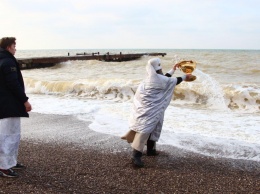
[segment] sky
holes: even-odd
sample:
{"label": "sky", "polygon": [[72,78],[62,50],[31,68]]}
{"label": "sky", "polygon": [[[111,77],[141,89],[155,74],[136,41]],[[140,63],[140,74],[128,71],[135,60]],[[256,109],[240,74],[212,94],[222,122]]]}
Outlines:
{"label": "sky", "polygon": [[127,49],[260,49],[260,0],[0,0],[0,38],[10,36],[17,38],[17,49]]}

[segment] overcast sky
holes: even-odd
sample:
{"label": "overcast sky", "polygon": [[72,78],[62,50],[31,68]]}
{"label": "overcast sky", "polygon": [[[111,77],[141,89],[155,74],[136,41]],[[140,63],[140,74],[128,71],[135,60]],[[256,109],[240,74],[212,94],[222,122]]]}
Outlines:
{"label": "overcast sky", "polygon": [[260,0],[0,0],[0,37],[13,36],[17,38],[17,49],[109,49],[129,49],[133,48],[158,49],[260,49]]}

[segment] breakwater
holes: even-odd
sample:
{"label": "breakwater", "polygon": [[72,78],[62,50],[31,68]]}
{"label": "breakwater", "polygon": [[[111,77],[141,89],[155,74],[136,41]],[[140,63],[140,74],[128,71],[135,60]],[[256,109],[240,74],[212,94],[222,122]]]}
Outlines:
{"label": "breakwater", "polygon": [[117,62],[135,60],[141,57],[146,55],[149,56],[160,56],[164,57],[167,53],[142,53],[128,54],[124,54],[121,52],[118,54],[112,54],[108,52],[104,54],[100,55],[98,51],[97,53],[89,53],[91,54],[85,53],[78,53],[74,56],[70,56],[69,52],[67,56],[43,57],[25,58],[18,58],[17,60],[19,64],[21,69],[31,69],[38,68],[51,67],[58,63],[69,61],[78,60],[97,60],[110,62],[111,61],[119,61]]}

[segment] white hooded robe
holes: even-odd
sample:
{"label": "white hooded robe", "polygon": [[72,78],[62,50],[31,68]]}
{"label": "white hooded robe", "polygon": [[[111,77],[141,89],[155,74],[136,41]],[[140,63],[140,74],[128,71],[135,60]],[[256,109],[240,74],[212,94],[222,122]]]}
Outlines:
{"label": "white hooded robe", "polygon": [[129,122],[129,129],[135,131],[139,133],[146,133],[151,134],[150,139],[157,142],[160,136],[163,124],[164,117],[164,113],[170,102],[172,98],[174,89],[177,83],[177,78],[168,77],[160,74],[156,74],[156,70],[161,69],[160,65],[160,61],[157,57],[148,61],[148,63],[146,67],[147,75],[146,79],[140,84],[135,94],[133,101],[133,112]]}

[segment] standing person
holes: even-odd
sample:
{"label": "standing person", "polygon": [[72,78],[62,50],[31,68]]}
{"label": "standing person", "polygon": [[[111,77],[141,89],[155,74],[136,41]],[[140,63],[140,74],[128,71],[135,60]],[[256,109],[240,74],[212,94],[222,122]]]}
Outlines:
{"label": "standing person", "polygon": [[32,108],[25,93],[24,81],[17,61],[14,56],[16,51],[16,38],[12,37],[5,37],[0,40],[0,176],[9,177],[18,177],[18,174],[12,169],[20,169],[26,167],[21,164],[17,163],[17,159],[20,140],[21,134],[20,136],[21,130],[20,117],[29,117],[28,113]]}
{"label": "standing person", "polygon": [[125,139],[130,143],[132,143],[133,152],[132,157],[133,164],[137,167],[143,167],[144,165],[141,160],[142,154],[145,144],[147,144],[147,156],[154,156],[158,154],[156,151],[156,143],[160,136],[163,124],[164,117],[164,113],[170,102],[172,98],[175,86],[183,81],[192,81],[196,79],[196,76],[190,75],[185,75],[181,77],[173,78],[171,77],[176,69],[179,67],[182,62],[175,65],[173,67],[169,72],[163,75],[160,59],[158,58],[154,58],[149,60],[147,66],[146,65],[147,76],[143,82],[139,85],[134,97],[133,101],[133,113],[130,119],[130,125],[129,127],[130,131],[124,136],[120,138]]}

